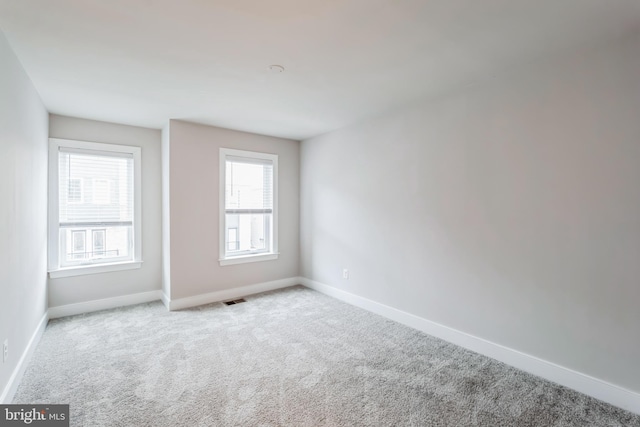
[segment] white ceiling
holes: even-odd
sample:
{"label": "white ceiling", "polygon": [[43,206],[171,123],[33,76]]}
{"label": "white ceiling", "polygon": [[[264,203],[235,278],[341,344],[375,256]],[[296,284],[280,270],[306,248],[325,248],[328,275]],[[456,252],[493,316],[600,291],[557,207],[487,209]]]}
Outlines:
{"label": "white ceiling", "polygon": [[[108,0],[0,0],[0,25],[51,113],[157,128],[163,127],[172,118],[276,136],[302,139],[339,128],[424,97],[432,96],[528,61],[635,31],[640,28],[640,0]],[[287,70],[281,74],[270,74],[267,69],[270,64],[282,64]]]}

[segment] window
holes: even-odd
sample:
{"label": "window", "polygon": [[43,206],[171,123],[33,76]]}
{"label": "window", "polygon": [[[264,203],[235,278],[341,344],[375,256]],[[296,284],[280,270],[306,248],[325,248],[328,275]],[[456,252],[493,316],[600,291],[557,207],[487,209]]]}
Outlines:
{"label": "window", "polygon": [[67,140],[51,139],[49,161],[49,269],[51,278],[132,268],[139,268],[141,261],[140,182],[140,167],[141,149],[136,147]]}
{"label": "window", "polygon": [[83,197],[82,185],[83,181],[79,178],[69,179],[68,192],[68,203],[82,203]]}
{"label": "window", "polygon": [[110,180],[104,179],[93,179],[93,203],[97,205],[109,205],[111,202],[111,184]]}
{"label": "window", "polygon": [[103,257],[106,255],[105,246],[106,246],[105,241],[106,230],[102,229],[98,230],[92,230],[93,250],[92,257],[96,258],[99,257]]}
{"label": "window", "polygon": [[239,250],[238,232],[238,228],[227,228],[228,235],[227,240],[227,251],[230,252]]}
{"label": "window", "polygon": [[82,259],[85,257],[86,251],[85,249],[86,233],[84,230],[75,230],[71,232],[72,240],[72,250],[71,257],[73,260]]}
{"label": "window", "polygon": [[221,148],[220,154],[220,264],[225,265],[256,261],[263,261],[277,259],[277,155]]}

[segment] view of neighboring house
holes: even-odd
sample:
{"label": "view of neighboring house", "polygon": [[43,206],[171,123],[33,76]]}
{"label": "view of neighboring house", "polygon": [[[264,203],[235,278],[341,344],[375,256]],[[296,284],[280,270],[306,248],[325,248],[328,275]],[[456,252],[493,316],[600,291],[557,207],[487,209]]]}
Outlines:
{"label": "view of neighboring house", "polygon": [[111,262],[130,258],[133,235],[132,231],[133,221],[133,162],[131,158],[123,157],[101,156],[79,152],[59,152],[59,161],[60,255],[61,266],[71,266],[101,259]]}

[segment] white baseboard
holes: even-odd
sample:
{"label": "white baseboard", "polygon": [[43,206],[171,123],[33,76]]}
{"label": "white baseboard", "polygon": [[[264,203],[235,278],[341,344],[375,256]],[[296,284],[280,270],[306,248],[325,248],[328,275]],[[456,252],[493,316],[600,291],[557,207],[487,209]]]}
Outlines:
{"label": "white baseboard", "polygon": [[0,396],[0,404],[10,404],[12,401],[19,384],[35,350],[45,329],[49,319],[48,312],[45,312],[30,339],[28,344],[16,366],[5,388]]}
{"label": "white baseboard", "polygon": [[255,284],[228,289],[194,296],[171,300],[169,306],[171,311],[222,301],[230,300],[262,292],[269,291],[301,284],[301,277],[290,278]]}
{"label": "white baseboard", "polygon": [[635,392],[570,369],[460,331],[394,308],[307,278],[300,278],[301,284],[307,287],[366,310],[377,314],[457,345],[497,360],[509,365],[603,401],[640,415],[640,393]]}
{"label": "white baseboard", "polygon": [[168,310],[170,310],[170,304],[171,302],[169,296],[163,291],[162,293],[161,300],[167,309]]}
{"label": "white baseboard", "polygon": [[131,305],[154,301],[162,299],[163,294],[161,290],[155,290],[146,292],[109,298],[59,306],[49,308],[49,318],[53,319],[56,318],[97,311]]}

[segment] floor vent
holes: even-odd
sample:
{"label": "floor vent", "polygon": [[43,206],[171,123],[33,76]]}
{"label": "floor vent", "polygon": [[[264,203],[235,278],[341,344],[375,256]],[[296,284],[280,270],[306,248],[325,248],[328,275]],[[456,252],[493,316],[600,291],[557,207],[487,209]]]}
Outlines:
{"label": "floor vent", "polygon": [[246,302],[246,300],[242,298],[241,299],[233,300],[224,302],[225,305],[232,305]]}

